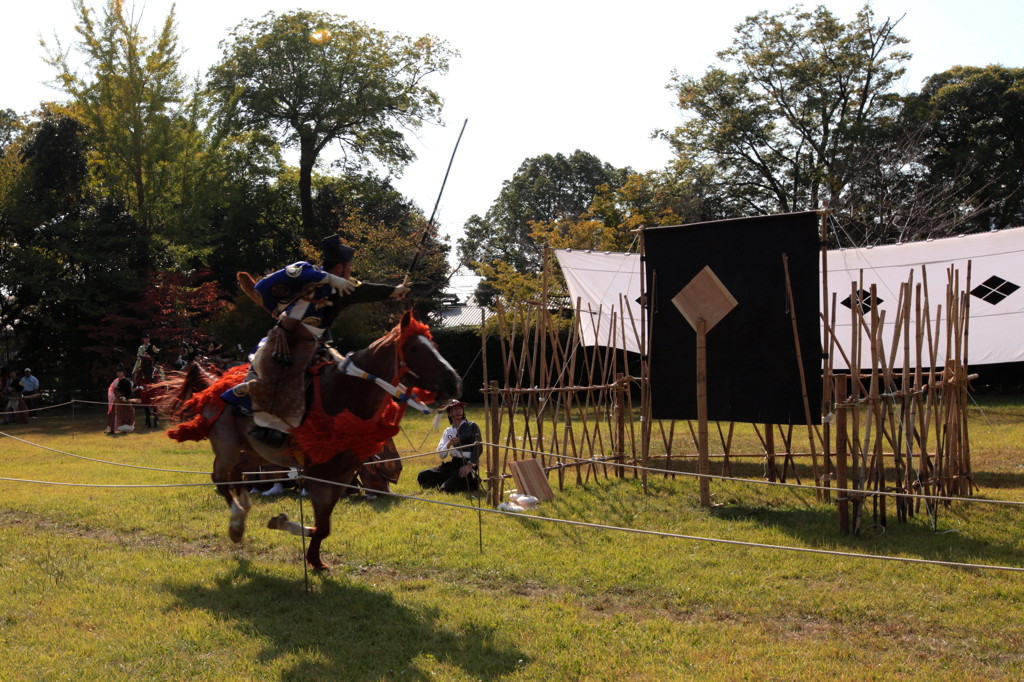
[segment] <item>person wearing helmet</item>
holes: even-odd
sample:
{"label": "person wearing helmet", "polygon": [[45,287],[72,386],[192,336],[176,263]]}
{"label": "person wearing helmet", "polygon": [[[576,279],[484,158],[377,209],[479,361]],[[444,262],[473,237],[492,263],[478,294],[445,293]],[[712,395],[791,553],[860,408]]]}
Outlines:
{"label": "person wearing helmet", "polygon": [[458,400],[452,400],[444,406],[450,425],[443,433],[437,449],[443,463],[438,467],[422,471],[418,476],[418,482],[422,488],[437,488],[445,492],[474,491],[479,489],[480,481],[477,469],[482,450],[480,429],[477,424],[465,418],[465,403]]}
{"label": "person wearing helmet", "polygon": [[230,402],[251,401],[252,414],[256,425],[249,435],[264,443],[278,448],[287,440],[287,431],[299,425],[305,412],[305,370],[315,355],[323,334],[343,310],[355,304],[404,297],[410,289],[405,285],[394,286],[361,282],[350,277],[355,250],[342,244],[337,234],[322,241],[323,255],[322,267],[303,261],[296,262],[253,283],[248,273],[239,273],[239,283],[249,296],[278,320],[252,357],[251,372],[246,382],[229,390],[223,396]]}

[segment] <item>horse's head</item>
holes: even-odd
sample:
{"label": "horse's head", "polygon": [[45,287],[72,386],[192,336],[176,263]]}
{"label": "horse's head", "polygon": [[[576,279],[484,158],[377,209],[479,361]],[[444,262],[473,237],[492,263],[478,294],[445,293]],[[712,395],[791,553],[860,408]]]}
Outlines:
{"label": "horse's head", "polygon": [[439,401],[443,402],[460,396],[462,391],[462,381],[459,375],[439,352],[427,325],[416,320],[411,310],[404,314],[400,323],[396,329],[398,333],[398,377],[400,382],[410,387],[415,387],[435,393]]}

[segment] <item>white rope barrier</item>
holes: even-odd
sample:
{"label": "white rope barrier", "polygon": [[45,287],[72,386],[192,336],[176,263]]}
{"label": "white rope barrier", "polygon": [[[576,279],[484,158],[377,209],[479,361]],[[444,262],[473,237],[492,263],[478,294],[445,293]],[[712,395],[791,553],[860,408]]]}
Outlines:
{"label": "white rope barrier", "polygon": [[[1024,572],[1024,567],[1019,567],[912,558],[760,543],[633,528],[545,516],[524,515],[533,520],[580,527],[735,546],[831,556],[939,566],[954,568]],[[153,484],[86,484],[0,477],[1,481],[65,487],[104,488],[150,488],[205,487],[224,485],[250,486],[256,483],[268,483],[307,480],[378,495],[383,495],[461,509],[505,516],[524,517],[523,513],[472,506],[373,489],[312,477],[300,473],[297,477],[270,478],[253,481]],[[516,451],[578,461],[585,464],[615,466],[657,473],[709,478],[718,480],[761,484],[864,495],[912,496],[907,493],[891,493],[883,491],[867,491],[798,484],[791,484],[650,468],[603,460],[573,457],[481,441],[481,445],[500,447]],[[108,465],[162,472],[209,475],[208,471],[191,471],[164,469],[119,463],[82,456],[33,443],[0,431],[0,435],[22,443],[60,454]],[[912,495],[916,498],[969,502],[981,502],[1019,506],[1024,503],[977,498],[970,498]],[[438,451],[382,460],[389,461],[409,459],[437,454]]]}
{"label": "white rope barrier", "polygon": [[250,486],[257,483],[287,482],[296,480],[291,478],[285,478],[265,479],[257,481],[238,481],[215,483],[217,482],[153,484],[101,484],[75,483],[5,477],[0,477],[0,481],[20,483],[27,483],[61,487],[108,488],[165,488],[212,487],[222,485],[235,485]]}
{"label": "white rope barrier", "polygon": [[[1024,502],[1008,500],[997,500],[989,498],[955,497],[921,494],[909,492],[900,493],[891,491],[863,490],[805,484],[797,484],[777,482],[755,479],[742,478],[639,466],[600,459],[574,457],[569,455],[520,448],[481,441],[481,445],[497,447],[530,454],[538,454],[555,459],[567,459],[586,464],[619,467],[641,471],[687,477],[781,487],[793,489],[819,490],[837,493],[851,493],[858,497],[871,497],[880,496],[942,501],[967,502],[975,502],[1009,506],[1024,506]],[[785,456],[779,453],[779,457]]]}
{"label": "white rope barrier", "polygon": [[1024,572],[1024,567],[1019,567],[988,564],[979,564],[860,553],[733,540],[617,526],[543,516],[465,505],[449,502],[368,489],[300,474],[299,478],[326,484],[354,489],[403,499],[407,499],[476,512],[481,512],[595,529],[712,543],[763,549],[767,549],[841,557],[878,560],[949,567],[1020,572]]}
{"label": "white rope barrier", "polygon": [[209,475],[210,471],[198,471],[167,469],[122,463],[88,457],[60,450],[22,439],[5,432],[0,432],[0,436],[34,447],[58,454],[93,462],[121,467],[171,473],[198,474]]}
{"label": "white rope barrier", "polygon": [[[565,525],[717,544],[841,557],[931,565],[955,568],[1024,572],[1024,568],[989,564],[979,564],[860,553],[733,540],[609,525],[545,516],[525,515],[521,513],[466,505],[370,489],[300,474],[297,478],[264,479],[259,483],[284,482],[298,480],[306,480],[370,493],[477,512],[524,518]],[[249,486],[257,482],[246,481],[162,484],[96,484],[74,483],[0,477],[0,481],[67,487],[124,489],[133,488],[165,488],[208,487],[222,485],[236,485]]]}

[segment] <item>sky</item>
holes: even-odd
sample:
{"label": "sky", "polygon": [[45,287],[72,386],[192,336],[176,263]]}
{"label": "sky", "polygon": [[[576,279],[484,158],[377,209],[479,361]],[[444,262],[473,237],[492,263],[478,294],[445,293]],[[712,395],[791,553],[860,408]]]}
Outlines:
{"label": "sky", "polygon": [[[682,120],[667,88],[673,72],[697,77],[716,62],[716,52],[731,46],[735,26],[757,11],[782,12],[795,3],[770,0],[725,0],[717,2],[641,0],[619,3],[523,0],[505,3],[443,0],[311,0],[301,3],[272,0],[180,0],[175,4],[184,73],[201,76],[221,56],[218,44],[240,21],[302,9],[339,13],[389,32],[417,36],[429,33],[447,41],[461,56],[453,60],[449,74],[436,77],[431,84],[445,100],[444,126],[425,125],[409,141],[418,158],[393,184],[431,215],[463,121],[468,121],[437,211],[441,234],[457,240],[468,217],[483,215],[522,162],[530,157],[583,150],[614,166],[644,171],[666,167],[672,157],[667,143],[650,138],[655,129],[671,129]],[[902,17],[897,32],[910,40],[906,48],[913,54],[902,89],[915,92],[926,77],[956,65],[1000,64],[1024,68],[1024,43],[1018,34],[1024,23],[1024,2],[1003,0],[876,0],[872,4],[877,20]],[[40,37],[53,46],[56,35],[66,49],[77,38],[72,0],[4,0],[0,21],[0,107],[26,114],[42,100],[62,100],[63,94],[47,85],[55,73],[45,62]],[[156,32],[173,4],[167,0],[124,0],[148,36]],[[864,1],[832,0],[824,3],[845,22],[852,19]],[[104,0],[85,0],[90,7],[100,8]]]}

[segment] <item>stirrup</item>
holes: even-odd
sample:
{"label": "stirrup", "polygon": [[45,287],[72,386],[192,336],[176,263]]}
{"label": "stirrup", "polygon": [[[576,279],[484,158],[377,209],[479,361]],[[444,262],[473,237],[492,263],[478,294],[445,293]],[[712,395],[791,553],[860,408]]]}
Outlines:
{"label": "stirrup", "polygon": [[248,435],[254,439],[266,445],[273,447],[280,447],[288,440],[288,434],[284,432],[269,427],[257,426],[249,431]]}

